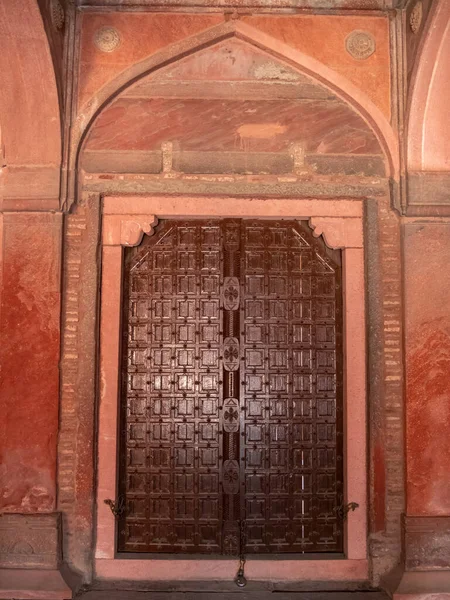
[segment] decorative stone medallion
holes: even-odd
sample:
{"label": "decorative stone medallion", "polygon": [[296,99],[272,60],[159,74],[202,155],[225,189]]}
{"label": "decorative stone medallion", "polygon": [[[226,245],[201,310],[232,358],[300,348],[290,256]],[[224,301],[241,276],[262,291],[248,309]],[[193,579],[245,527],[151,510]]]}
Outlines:
{"label": "decorative stone medallion", "polygon": [[112,52],[118,48],[120,44],[121,40],[119,32],[113,27],[106,26],[97,30],[94,35],[94,44],[100,51],[105,52]]}
{"label": "decorative stone medallion", "polygon": [[59,31],[63,28],[65,20],[64,10],[59,0],[51,0],[50,5],[50,10],[51,20],[54,28]]}
{"label": "decorative stone medallion", "polygon": [[347,52],[354,58],[358,60],[364,60],[370,57],[375,51],[376,47],[375,40],[372,35],[364,31],[355,30],[347,36],[345,43]]}
{"label": "decorative stone medallion", "polygon": [[410,14],[409,22],[410,28],[413,34],[416,34],[419,30],[422,22],[423,14],[423,5],[421,0],[419,0],[414,6]]}

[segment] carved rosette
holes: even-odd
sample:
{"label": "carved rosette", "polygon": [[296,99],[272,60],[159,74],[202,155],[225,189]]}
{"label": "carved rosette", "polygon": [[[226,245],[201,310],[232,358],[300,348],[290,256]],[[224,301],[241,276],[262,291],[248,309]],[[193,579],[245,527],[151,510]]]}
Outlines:
{"label": "carved rosette", "polygon": [[93,41],[95,45],[100,51],[108,53],[112,52],[118,48],[121,42],[120,34],[114,27],[106,26],[99,29],[95,32]]}
{"label": "carved rosette", "polygon": [[356,30],[351,32],[346,39],[345,44],[347,52],[354,58],[358,60],[364,60],[370,57],[375,52],[376,48],[375,40],[370,33],[363,31]]}
{"label": "carved rosette", "polygon": [[421,0],[417,0],[419,1],[414,5],[410,14],[409,22],[410,28],[413,34],[417,34],[421,26],[423,17],[423,5]]}
{"label": "carved rosette", "polygon": [[231,225],[225,229],[224,234],[224,246],[226,250],[233,251],[237,250],[239,245],[239,228],[235,226]]}
{"label": "carved rosette", "polygon": [[223,489],[226,494],[234,495],[238,493],[239,489],[239,465],[237,460],[225,460],[223,466]]}
{"label": "carved rosette", "polygon": [[224,346],[223,359],[223,366],[226,371],[237,371],[239,368],[239,357],[240,359],[239,343],[238,339],[234,337],[228,337],[224,339],[223,346]]}
{"label": "carved rosette", "polygon": [[239,423],[238,400],[235,398],[225,398],[223,406],[223,429],[228,433],[233,433],[239,431]]}
{"label": "carved rosette", "polygon": [[238,309],[240,300],[239,281],[236,277],[225,277],[223,287],[223,305],[225,310],[233,311]]}
{"label": "carved rosette", "polygon": [[227,522],[224,524],[223,535],[224,535],[223,542],[223,551],[225,555],[231,555],[235,556],[239,554],[239,528],[236,522]]}

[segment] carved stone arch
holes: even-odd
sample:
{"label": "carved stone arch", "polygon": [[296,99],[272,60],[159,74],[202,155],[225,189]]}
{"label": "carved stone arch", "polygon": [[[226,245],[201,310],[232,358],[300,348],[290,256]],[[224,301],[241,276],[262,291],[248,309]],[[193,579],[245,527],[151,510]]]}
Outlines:
{"label": "carved stone arch", "polygon": [[450,3],[446,0],[436,0],[430,14],[413,71],[408,120],[407,155],[408,167],[410,171],[446,171],[450,169],[450,144],[448,135],[442,135],[450,126],[450,118],[448,108],[450,68]]}
{"label": "carved stone arch", "polygon": [[[232,38],[236,38],[265,53],[294,71],[309,78],[344,102],[352,110],[361,117],[378,141],[388,165],[388,175],[395,178],[398,174],[398,148],[395,135],[387,119],[362,90],[358,88],[344,77],[317,60],[240,21],[232,21],[211,28],[197,35],[171,45],[163,50],[132,66],[106,85],[97,96],[83,107],[73,129],[72,147],[74,151],[72,158],[73,164],[71,171],[74,178],[80,163],[80,158],[88,135],[100,115],[129,88],[144,78],[167,66],[175,64],[182,59]],[[72,190],[74,190],[77,182],[73,180]]]}

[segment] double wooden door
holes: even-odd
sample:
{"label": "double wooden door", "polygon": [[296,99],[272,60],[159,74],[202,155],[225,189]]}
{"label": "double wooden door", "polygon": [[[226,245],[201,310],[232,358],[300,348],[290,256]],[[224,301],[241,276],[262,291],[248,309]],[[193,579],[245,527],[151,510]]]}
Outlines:
{"label": "double wooden door", "polygon": [[208,221],[165,221],[137,248],[126,249],[123,308],[122,375],[120,410],[119,493],[126,507],[119,520],[118,551],[127,552],[206,553],[214,554],[342,552],[342,525],[339,508],[342,502],[342,334],[340,252],[328,249],[321,239],[315,239],[305,221],[232,220]]}

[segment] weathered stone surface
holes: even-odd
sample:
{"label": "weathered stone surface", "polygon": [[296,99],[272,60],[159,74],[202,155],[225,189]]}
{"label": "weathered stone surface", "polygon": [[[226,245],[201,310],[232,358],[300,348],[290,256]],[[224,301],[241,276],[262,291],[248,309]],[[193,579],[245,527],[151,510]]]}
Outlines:
{"label": "weathered stone surface", "polygon": [[324,154],[312,154],[305,156],[305,163],[312,168],[315,173],[324,174],[338,173],[344,175],[357,175],[383,177],[385,174],[385,164],[382,156],[366,156],[363,154],[340,154],[332,156]]}
{"label": "weathered stone surface", "polygon": [[162,156],[161,152],[130,151],[120,152],[116,150],[112,151],[87,151],[83,152],[82,167],[86,172],[107,173],[160,173],[162,169]]}
{"label": "weathered stone surface", "polygon": [[404,520],[405,558],[405,569],[409,571],[444,570],[450,570],[450,517],[416,517],[406,516]]}
{"label": "weathered stone surface", "polygon": [[86,176],[83,183],[86,191],[108,194],[128,194],[132,193],[149,194],[186,194],[190,195],[203,194],[213,194],[229,196],[270,197],[322,197],[345,198],[377,197],[385,195],[388,191],[388,181],[384,178],[373,178],[351,177],[339,178],[335,176],[311,180],[310,177],[297,177],[293,175],[268,176],[224,175],[186,175],[154,176],[134,175],[96,174]]}
{"label": "weathered stone surface", "polygon": [[241,152],[194,152],[174,152],[173,157],[173,170],[186,173],[247,173],[251,174],[258,173],[263,173],[280,174],[293,172],[293,158],[287,153],[277,153],[263,152],[247,153],[243,156]]}
{"label": "weathered stone surface", "polygon": [[0,515],[0,568],[53,569],[58,568],[61,559],[60,544],[61,523],[59,513],[43,515],[26,515],[4,514]]}
{"label": "weathered stone surface", "polygon": [[371,505],[372,517],[371,553],[375,584],[379,583],[380,575],[388,572],[399,562],[401,553],[401,516],[405,508],[404,469],[404,458],[402,450],[403,406],[403,361],[402,350],[403,330],[402,326],[401,241],[400,218],[389,208],[389,202],[380,200],[371,203],[370,219],[368,214],[366,234],[376,224],[370,235],[373,245],[369,246],[367,259],[372,277],[368,282],[370,292],[369,333],[371,349],[376,351],[377,355],[370,354],[372,365],[370,372],[370,394],[372,461],[370,468],[372,487]]}
{"label": "weathered stone surface", "polygon": [[450,600],[450,572],[446,571],[415,571],[411,572],[405,572],[397,589],[393,595],[393,600]]}
{"label": "weathered stone surface", "polygon": [[193,591],[188,587],[187,591],[154,591],[150,592],[138,591],[92,590],[81,595],[79,600],[211,600],[211,596],[216,600],[388,600],[388,595],[380,591],[356,591],[346,592],[341,590],[337,591],[319,591],[313,592],[289,591],[277,590],[275,594],[271,590],[263,591],[254,591],[256,586],[250,584],[246,591],[233,590],[230,585],[229,591],[207,591],[207,586],[198,585],[199,591]]}
{"label": "weathered stone surface", "polygon": [[[445,0],[434,0],[427,23],[422,30],[426,35],[421,35],[421,41],[416,43],[419,49],[418,66],[412,75],[408,122],[407,151],[408,169],[415,171],[435,171],[448,172],[450,168],[450,114],[448,107],[449,96],[450,64],[448,57],[450,53],[450,36],[448,32],[450,17],[450,4]],[[423,1],[425,13],[429,1]],[[412,1],[408,8],[413,9]]]}
{"label": "weathered stone surface", "polygon": [[[369,18],[352,15],[291,15],[287,16],[273,15],[242,15],[242,21],[278,40],[314,58],[327,65],[362,89],[387,117],[390,113],[389,44],[389,19],[380,16]],[[170,44],[196,34],[223,22],[223,16],[219,13],[201,14],[145,13],[141,12],[127,13],[117,11],[105,13],[84,13],[83,20],[81,59],[82,67],[79,84],[79,108],[96,95],[103,85],[110,81],[126,68],[130,67]],[[355,29],[368,31],[376,40],[377,52],[360,64],[345,51],[345,38]],[[99,52],[93,44],[94,33],[102,26],[110,26],[117,29],[121,36],[121,45],[114,53]],[[147,35],[147,31],[152,31],[152,36]]]}
{"label": "weathered stone surface", "polygon": [[[288,7],[293,8],[330,9],[330,0],[294,0],[277,0],[273,1],[267,0],[260,0],[256,1],[241,0],[239,6],[245,8],[249,7],[254,8],[284,8]],[[374,10],[397,6],[401,0],[333,0],[332,8],[337,9],[347,9]],[[164,0],[78,0],[79,6],[122,6],[163,7],[167,6]],[[171,5],[184,7],[189,6],[215,7],[229,9],[235,8],[235,3],[231,0],[225,2],[217,0],[177,0]]]}
{"label": "weathered stone surface", "polygon": [[[58,94],[54,69],[48,41],[38,4],[35,0],[25,0],[21,2],[2,2],[0,6],[0,70],[2,74],[2,83],[0,87],[0,101],[1,145],[4,152],[0,167],[3,167],[3,191],[0,195],[0,207],[4,198],[28,199],[28,208],[40,210],[39,199],[52,197],[56,209],[59,186],[59,162],[61,158],[61,136]],[[34,181],[27,177],[27,171],[35,176]],[[22,176],[17,176],[17,170],[21,172]]]}
{"label": "weathered stone surface", "polygon": [[85,196],[73,213],[67,216],[65,224],[64,282],[65,298],[62,313],[61,402],[58,448],[58,480],[59,486],[58,505],[65,517],[65,534],[63,540],[63,558],[73,570],[81,575],[84,583],[92,578],[93,513],[95,432],[94,424],[96,400],[96,344],[98,303],[98,249],[100,217],[100,198],[94,194]]}
{"label": "weathered stone surface", "polygon": [[89,172],[156,173],[160,171],[162,154],[163,170],[196,174],[220,173],[275,174],[298,173],[385,176],[385,169],[383,153],[376,135],[357,112],[316,81],[300,73],[252,45],[236,38],[231,38],[197,52],[145,77],[129,88],[100,114],[88,136],[83,157],[83,164]]}
{"label": "weathered stone surface", "polygon": [[450,223],[417,223],[405,224],[404,235],[405,267],[406,335],[406,391],[407,397],[406,414],[407,488],[407,514],[417,516],[448,516],[450,512],[450,479],[448,475],[448,466],[450,462],[450,381],[448,375],[450,371],[450,318],[448,300],[450,296]]}
{"label": "weathered stone surface", "polygon": [[[81,62],[78,93],[77,98],[78,106],[82,107],[101,87],[120,73],[126,66],[130,66],[170,44],[196,34],[223,21],[223,15],[217,14],[190,15],[182,14],[156,14],[112,12],[108,14],[83,14],[83,23],[81,35],[82,54],[80,58]],[[96,30],[105,26],[114,27],[121,35],[121,45],[115,52],[107,53],[99,51],[93,41]],[[152,34],[148,35],[149,30]]]}
{"label": "weathered stone surface", "polygon": [[382,154],[379,143],[374,134],[358,114],[339,100],[278,100],[275,89],[272,100],[209,99],[200,97],[187,99],[142,98],[138,99],[120,98],[101,114],[90,134],[86,147],[90,150],[160,150],[161,144],[167,141],[176,142],[180,150],[195,151],[207,151],[276,152],[287,151],[292,143],[301,143],[307,153],[324,154]]}
{"label": "weathered stone surface", "polygon": [[55,509],[56,491],[56,442],[58,428],[60,283],[61,215],[45,213],[5,213],[3,220],[3,258],[0,335],[0,361],[2,373],[0,392],[2,403],[2,426],[0,430],[0,511],[25,513],[38,512],[50,512]]}
{"label": "weathered stone surface", "polygon": [[294,82],[301,86],[297,97],[309,96],[326,98],[332,95],[327,89],[319,85],[310,78],[299,73],[288,65],[281,63],[256,47],[244,41],[234,38],[230,38],[205,49],[201,50],[165,67],[139,82],[128,91],[126,95],[152,96],[152,82],[189,81],[193,82],[206,81],[212,82],[220,88],[220,83],[225,81],[240,82],[246,81],[267,82],[280,86]]}
{"label": "weathered stone surface", "polygon": [[72,597],[72,592],[63,579],[58,570],[33,570],[11,569],[2,569],[0,572],[0,599],[9,600],[13,599],[28,600],[70,600]]}
{"label": "weathered stone surface", "polygon": [[450,206],[450,172],[418,171],[420,172],[410,172],[408,176],[408,208],[422,207],[428,214],[439,214],[439,210],[446,206]]}

